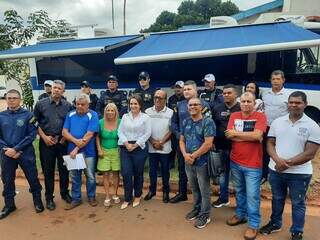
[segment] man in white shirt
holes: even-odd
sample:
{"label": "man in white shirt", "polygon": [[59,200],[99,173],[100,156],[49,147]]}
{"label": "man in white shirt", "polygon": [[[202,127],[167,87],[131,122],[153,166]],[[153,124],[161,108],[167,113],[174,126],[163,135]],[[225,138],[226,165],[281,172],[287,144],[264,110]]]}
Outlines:
{"label": "man in white shirt", "polygon": [[306,94],[300,91],[296,91],[289,96],[288,105],[289,114],[279,118],[272,122],[268,135],[267,150],[270,156],[270,161],[269,165],[270,171],[269,181],[271,186],[272,194],[272,214],[269,223],[261,228],[260,232],[266,235],[281,230],[282,222],[282,215],[288,190],[292,205],[292,225],[290,229],[292,240],[299,240],[303,239],[303,231],[305,219],[305,213],[306,209],[305,200],[308,188],[312,175],[312,166],[311,161],[319,148],[320,142],[320,128],[314,121],[304,114],[304,110],[307,105],[307,99]]}
{"label": "man in white shirt", "polygon": [[[268,133],[268,130],[272,122],[279,117],[283,116],[288,114],[288,103],[289,91],[284,88],[285,78],[283,71],[279,70],[276,70],[271,73],[270,82],[271,80],[271,89],[268,90],[262,93],[262,100],[264,104],[265,111],[264,112],[267,117],[268,128],[266,133]],[[268,176],[268,169],[269,157],[265,150],[264,151],[263,164],[262,183],[266,181]],[[264,140],[264,149],[266,149],[265,142],[266,144],[266,134]]]}
{"label": "man in white shirt", "polygon": [[163,188],[163,202],[168,204],[169,198],[169,184],[170,172],[169,174],[170,166],[170,152],[172,151],[171,146],[171,133],[170,128],[171,118],[174,112],[170,108],[166,107],[167,95],[165,91],[161,90],[156,90],[154,97],[154,106],[146,110],[146,114],[150,115],[151,121],[151,130],[152,128],[151,136],[148,142],[149,148],[149,171],[150,183],[149,190],[148,194],[144,198],[145,200],[149,200],[156,195],[157,181],[157,170],[160,161],[161,167],[161,172]]}

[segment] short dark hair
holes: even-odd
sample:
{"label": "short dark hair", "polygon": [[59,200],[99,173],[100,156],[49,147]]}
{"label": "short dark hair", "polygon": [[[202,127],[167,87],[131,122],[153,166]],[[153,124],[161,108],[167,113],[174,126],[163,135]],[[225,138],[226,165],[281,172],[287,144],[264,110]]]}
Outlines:
{"label": "short dark hair", "polygon": [[226,84],[225,86],[224,84],[223,90],[229,88],[233,88],[236,92],[236,86],[233,84]]}
{"label": "short dark hair", "polygon": [[260,98],[260,92],[258,84],[253,80],[251,80],[247,82],[244,87],[244,91],[246,91],[246,87],[251,83],[254,84],[256,89],[255,94],[256,99]]}
{"label": "short dark hair", "polygon": [[134,94],[130,96],[128,100],[129,105],[130,107],[130,101],[133,99],[137,100],[138,103],[142,112],[144,111],[144,106],[143,101],[140,95]]}
{"label": "short dark hair", "polygon": [[304,92],[300,91],[294,91],[296,92],[292,92],[289,96],[288,100],[292,97],[300,97],[305,104],[307,104],[307,96]]}
{"label": "short dark hair", "polygon": [[275,75],[281,75],[282,78],[285,79],[284,72],[281,70],[275,70],[271,73],[270,78],[271,80],[272,78],[272,76]]}
{"label": "short dark hair", "polygon": [[13,93],[18,95],[19,97],[20,98],[21,98],[21,94],[18,90],[14,89],[9,89],[11,90],[7,91],[6,95],[10,93]]}

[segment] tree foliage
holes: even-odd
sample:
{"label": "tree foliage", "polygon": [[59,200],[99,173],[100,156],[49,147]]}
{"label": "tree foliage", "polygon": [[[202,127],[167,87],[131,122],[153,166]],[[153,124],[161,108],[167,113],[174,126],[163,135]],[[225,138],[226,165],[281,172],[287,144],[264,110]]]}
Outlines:
{"label": "tree foliage", "polygon": [[156,22],[152,24],[149,28],[141,30],[141,32],[150,32],[167,31],[176,30],[180,27],[184,25],[202,24],[209,23],[211,17],[218,16],[229,16],[235,14],[239,12],[239,8],[235,4],[230,1],[223,2],[220,0],[198,0],[194,1],[190,0],[187,0],[182,2],[178,8],[178,13],[176,14],[168,11],[164,11],[157,17]]}
{"label": "tree foliage", "polygon": [[[71,29],[71,25],[65,20],[52,20],[48,15],[48,13],[42,10],[30,13],[26,21],[14,10],[8,10],[4,12],[3,24],[0,24],[0,50],[4,50],[9,49],[15,46],[26,46],[32,38],[37,36],[43,38],[53,38],[69,36],[75,34],[75,30]],[[20,60],[0,61],[0,75],[7,75],[7,80],[16,80],[22,90],[22,94],[25,106],[29,108],[32,108],[34,102],[32,94],[32,90],[30,82],[30,77],[29,68],[26,59],[18,59]]]}

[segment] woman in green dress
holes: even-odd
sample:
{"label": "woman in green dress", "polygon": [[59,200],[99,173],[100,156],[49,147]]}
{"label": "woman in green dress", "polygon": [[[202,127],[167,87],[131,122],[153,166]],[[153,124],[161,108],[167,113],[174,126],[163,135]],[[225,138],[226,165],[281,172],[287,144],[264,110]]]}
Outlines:
{"label": "woman in green dress", "polygon": [[104,203],[104,206],[109,207],[111,204],[110,191],[109,191],[111,176],[112,174],[112,179],[114,191],[114,195],[111,197],[115,204],[120,202],[120,198],[117,194],[119,183],[120,159],[118,144],[118,129],[120,121],[118,111],[116,105],[113,103],[108,103],[104,110],[104,118],[99,121],[100,129],[99,133],[97,136],[97,146],[98,154],[99,158],[97,167],[98,171],[103,172],[103,180],[106,196]]}

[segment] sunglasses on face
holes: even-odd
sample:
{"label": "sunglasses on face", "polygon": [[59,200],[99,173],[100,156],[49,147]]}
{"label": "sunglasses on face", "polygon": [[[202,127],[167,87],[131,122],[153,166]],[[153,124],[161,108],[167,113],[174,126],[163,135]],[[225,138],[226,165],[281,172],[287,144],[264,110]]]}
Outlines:
{"label": "sunglasses on face", "polygon": [[145,77],[139,77],[139,81],[144,80],[144,81],[148,79]]}

